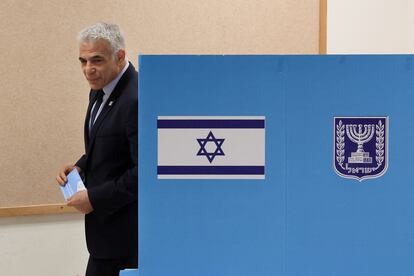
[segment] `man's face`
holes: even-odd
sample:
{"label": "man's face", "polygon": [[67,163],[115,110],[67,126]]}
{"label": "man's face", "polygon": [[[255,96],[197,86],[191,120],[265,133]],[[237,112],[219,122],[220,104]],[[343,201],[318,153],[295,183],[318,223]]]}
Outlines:
{"label": "man's face", "polygon": [[92,90],[97,90],[101,89],[114,79],[115,79],[122,69],[123,60],[119,60],[115,59],[112,53],[112,50],[108,42],[104,40],[99,40],[95,41],[89,42],[84,42],[80,43],[79,52],[79,59],[81,63],[81,67],[84,74]]}

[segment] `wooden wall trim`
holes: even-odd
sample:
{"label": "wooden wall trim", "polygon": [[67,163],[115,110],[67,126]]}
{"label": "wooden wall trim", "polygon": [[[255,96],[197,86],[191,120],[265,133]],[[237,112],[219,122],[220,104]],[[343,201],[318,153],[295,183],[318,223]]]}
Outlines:
{"label": "wooden wall trim", "polygon": [[319,9],[319,54],[327,54],[327,0],[320,0]]}
{"label": "wooden wall trim", "polygon": [[11,217],[20,216],[39,215],[58,214],[71,213],[75,213],[79,212],[75,209],[67,206],[63,204],[52,204],[48,205],[38,205],[26,206],[10,207],[0,208],[0,217]]}

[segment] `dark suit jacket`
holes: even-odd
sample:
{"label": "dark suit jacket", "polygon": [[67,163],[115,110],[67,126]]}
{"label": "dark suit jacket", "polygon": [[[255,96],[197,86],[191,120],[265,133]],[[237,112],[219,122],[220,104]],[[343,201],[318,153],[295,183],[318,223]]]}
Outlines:
{"label": "dark suit jacket", "polygon": [[85,153],[76,163],[82,170],[91,203],[95,211],[85,216],[86,241],[89,252],[95,258],[120,258],[137,256],[137,224],[138,219],[137,204],[137,166],[138,144],[137,131],[138,125],[138,102],[138,75],[131,63],[128,68],[120,79],[109,98],[106,102],[92,129],[89,137],[88,125],[90,112],[96,97],[96,92],[90,91],[88,112],[85,121]]}

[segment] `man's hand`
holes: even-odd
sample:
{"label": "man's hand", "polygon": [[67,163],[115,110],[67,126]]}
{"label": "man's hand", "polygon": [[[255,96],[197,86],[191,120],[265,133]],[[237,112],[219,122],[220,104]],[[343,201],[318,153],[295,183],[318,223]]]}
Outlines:
{"label": "man's hand", "polygon": [[59,185],[64,185],[67,181],[67,174],[68,174],[75,168],[77,169],[80,174],[81,170],[79,167],[78,167],[74,165],[68,165],[64,167],[59,171],[59,172],[56,178],[57,181]]}
{"label": "man's hand", "polygon": [[85,191],[80,191],[78,192],[68,199],[67,204],[69,206],[73,207],[79,211],[85,214],[87,214],[93,211],[93,208],[90,202],[88,195],[87,190],[83,190]]}

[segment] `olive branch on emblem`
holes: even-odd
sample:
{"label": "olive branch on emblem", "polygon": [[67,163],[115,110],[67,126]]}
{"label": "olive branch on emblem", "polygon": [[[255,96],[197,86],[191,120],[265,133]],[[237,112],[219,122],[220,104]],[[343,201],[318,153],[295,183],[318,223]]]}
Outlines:
{"label": "olive branch on emblem", "polygon": [[341,168],[344,169],[343,164],[343,163],[345,159],[344,152],[345,154],[344,146],[345,148],[345,137],[344,139],[345,131],[345,126],[342,122],[341,119],[338,124],[337,126],[336,124],[336,160]]}
{"label": "olive branch on emblem", "polygon": [[377,166],[374,170],[378,169],[382,164],[384,161],[384,132],[385,134],[384,127],[385,127],[381,120],[380,120],[376,126],[376,156]]}

